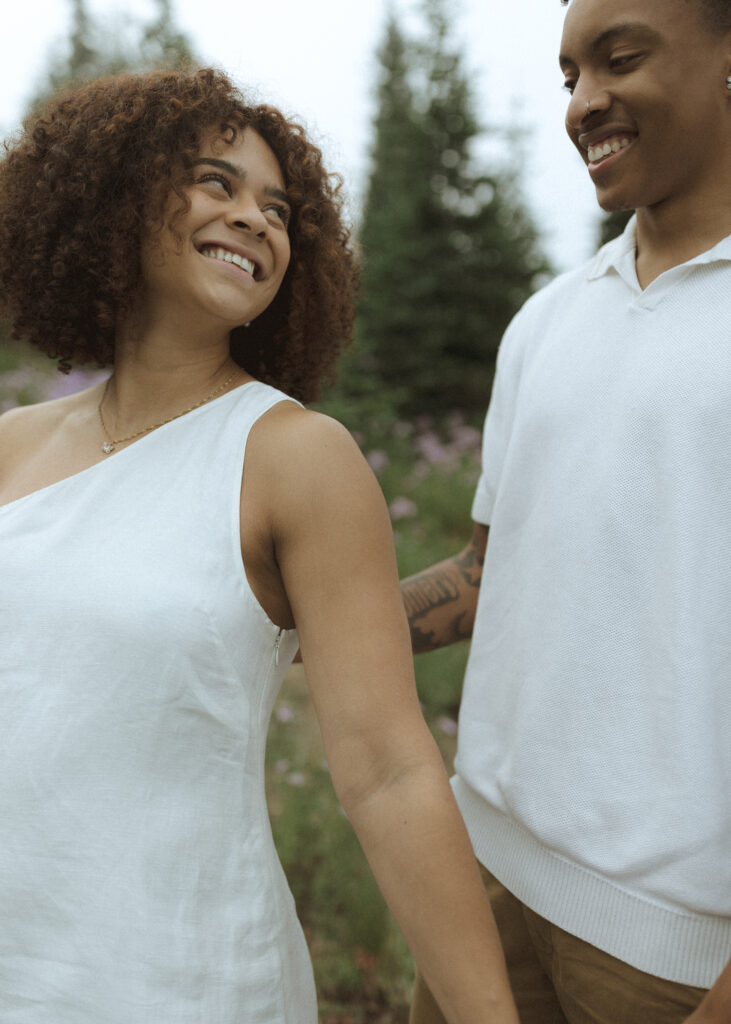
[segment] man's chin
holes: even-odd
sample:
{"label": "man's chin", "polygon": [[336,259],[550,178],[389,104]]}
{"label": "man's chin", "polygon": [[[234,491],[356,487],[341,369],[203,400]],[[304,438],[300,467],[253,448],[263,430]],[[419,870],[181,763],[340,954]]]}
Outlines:
{"label": "man's chin", "polygon": [[597,189],[597,203],[604,212],[609,214],[614,213],[634,211],[637,206],[632,202],[619,196],[608,194],[603,194]]}

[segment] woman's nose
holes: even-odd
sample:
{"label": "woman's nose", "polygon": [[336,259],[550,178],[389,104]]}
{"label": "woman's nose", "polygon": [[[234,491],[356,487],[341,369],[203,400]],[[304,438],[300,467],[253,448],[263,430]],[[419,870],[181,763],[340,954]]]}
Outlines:
{"label": "woman's nose", "polygon": [[228,212],[227,219],[232,226],[241,230],[248,230],[255,234],[260,235],[266,231],[267,225],[266,217],[252,197],[242,197],[240,201],[233,205]]}

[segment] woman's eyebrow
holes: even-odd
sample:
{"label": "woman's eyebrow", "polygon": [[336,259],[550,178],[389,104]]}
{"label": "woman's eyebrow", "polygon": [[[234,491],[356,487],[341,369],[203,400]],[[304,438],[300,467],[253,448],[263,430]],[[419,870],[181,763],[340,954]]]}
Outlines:
{"label": "woman's eyebrow", "polygon": [[[227,161],[216,158],[206,158],[198,158],[193,162],[193,166],[207,165],[216,167],[225,171],[233,177],[243,181],[246,177],[246,171],[242,168]],[[291,206],[289,198],[283,190],[273,186],[269,186],[264,189],[265,193],[273,198],[276,198]]]}
{"label": "woman's eyebrow", "polygon": [[245,170],[227,161],[211,157],[209,158],[200,158],[194,161],[193,166],[198,166],[203,164],[213,166],[226,171],[233,176],[241,179],[245,178],[246,174]]}
{"label": "woman's eyebrow", "polygon": [[291,203],[286,193],[282,190],[276,187],[267,187],[264,191],[269,196],[280,200],[287,205],[291,207]]}

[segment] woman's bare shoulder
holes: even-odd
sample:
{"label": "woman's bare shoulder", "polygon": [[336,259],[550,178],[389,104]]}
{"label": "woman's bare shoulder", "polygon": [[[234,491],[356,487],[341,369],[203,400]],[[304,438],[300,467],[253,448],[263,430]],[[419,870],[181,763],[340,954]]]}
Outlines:
{"label": "woman's bare shoulder", "polygon": [[11,433],[17,431],[24,431],[52,426],[61,421],[69,414],[87,404],[90,395],[98,389],[92,388],[70,395],[31,404],[17,406],[7,410],[0,415],[0,431]]}
{"label": "woman's bare shoulder", "polygon": [[17,436],[25,434],[29,431],[35,431],[40,425],[52,422],[53,412],[46,407],[56,403],[50,402],[44,402],[30,405],[23,405],[10,408],[0,415],[0,443],[5,440],[10,440]]}
{"label": "woman's bare shoulder", "polygon": [[372,521],[386,517],[384,499],[376,478],[350,432],[339,422],[319,412],[301,409],[288,403],[274,408],[258,422],[247,447],[245,474],[266,505],[269,521],[281,529],[287,529],[287,524],[297,523],[300,528],[306,519],[326,533],[333,518],[346,518],[354,523],[364,517]]}
{"label": "woman's bare shoulder", "polygon": [[5,479],[8,475],[12,476],[16,466],[22,465],[38,446],[38,439],[49,434],[54,428],[56,424],[53,412],[45,407],[52,403],[46,402],[33,405],[24,405],[11,408],[0,415],[0,478]]}
{"label": "woman's bare shoulder", "polygon": [[6,465],[30,456],[46,443],[48,439],[62,428],[88,418],[98,399],[98,386],[71,395],[32,404],[13,407],[0,415],[0,465]]}
{"label": "woman's bare shoulder", "polygon": [[292,402],[281,402],[268,411],[255,425],[251,433],[247,454],[247,461],[253,456],[254,460],[264,459],[270,465],[307,475],[325,471],[334,465],[341,469],[351,466],[360,468],[367,465],[352,435],[341,423],[322,413],[304,408]]}

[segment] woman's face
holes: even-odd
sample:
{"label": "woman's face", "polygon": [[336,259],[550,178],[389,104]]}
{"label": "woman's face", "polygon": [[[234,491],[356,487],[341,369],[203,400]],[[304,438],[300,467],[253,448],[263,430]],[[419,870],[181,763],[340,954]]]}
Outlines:
{"label": "woman's face", "polygon": [[164,214],[165,227],[143,246],[142,260],[146,305],[152,311],[175,310],[175,316],[185,315],[187,324],[198,326],[210,320],[228,330],[253,320],[272,302],[280,287],[290,260],[288,228],[290,209],[279,163],[267,143],[252,129],[244,129],[231,144],[212,133],[203,142],[193,169],[193,183],[184,189],[191,208],[175,216],[180,201],[173,193]]}

